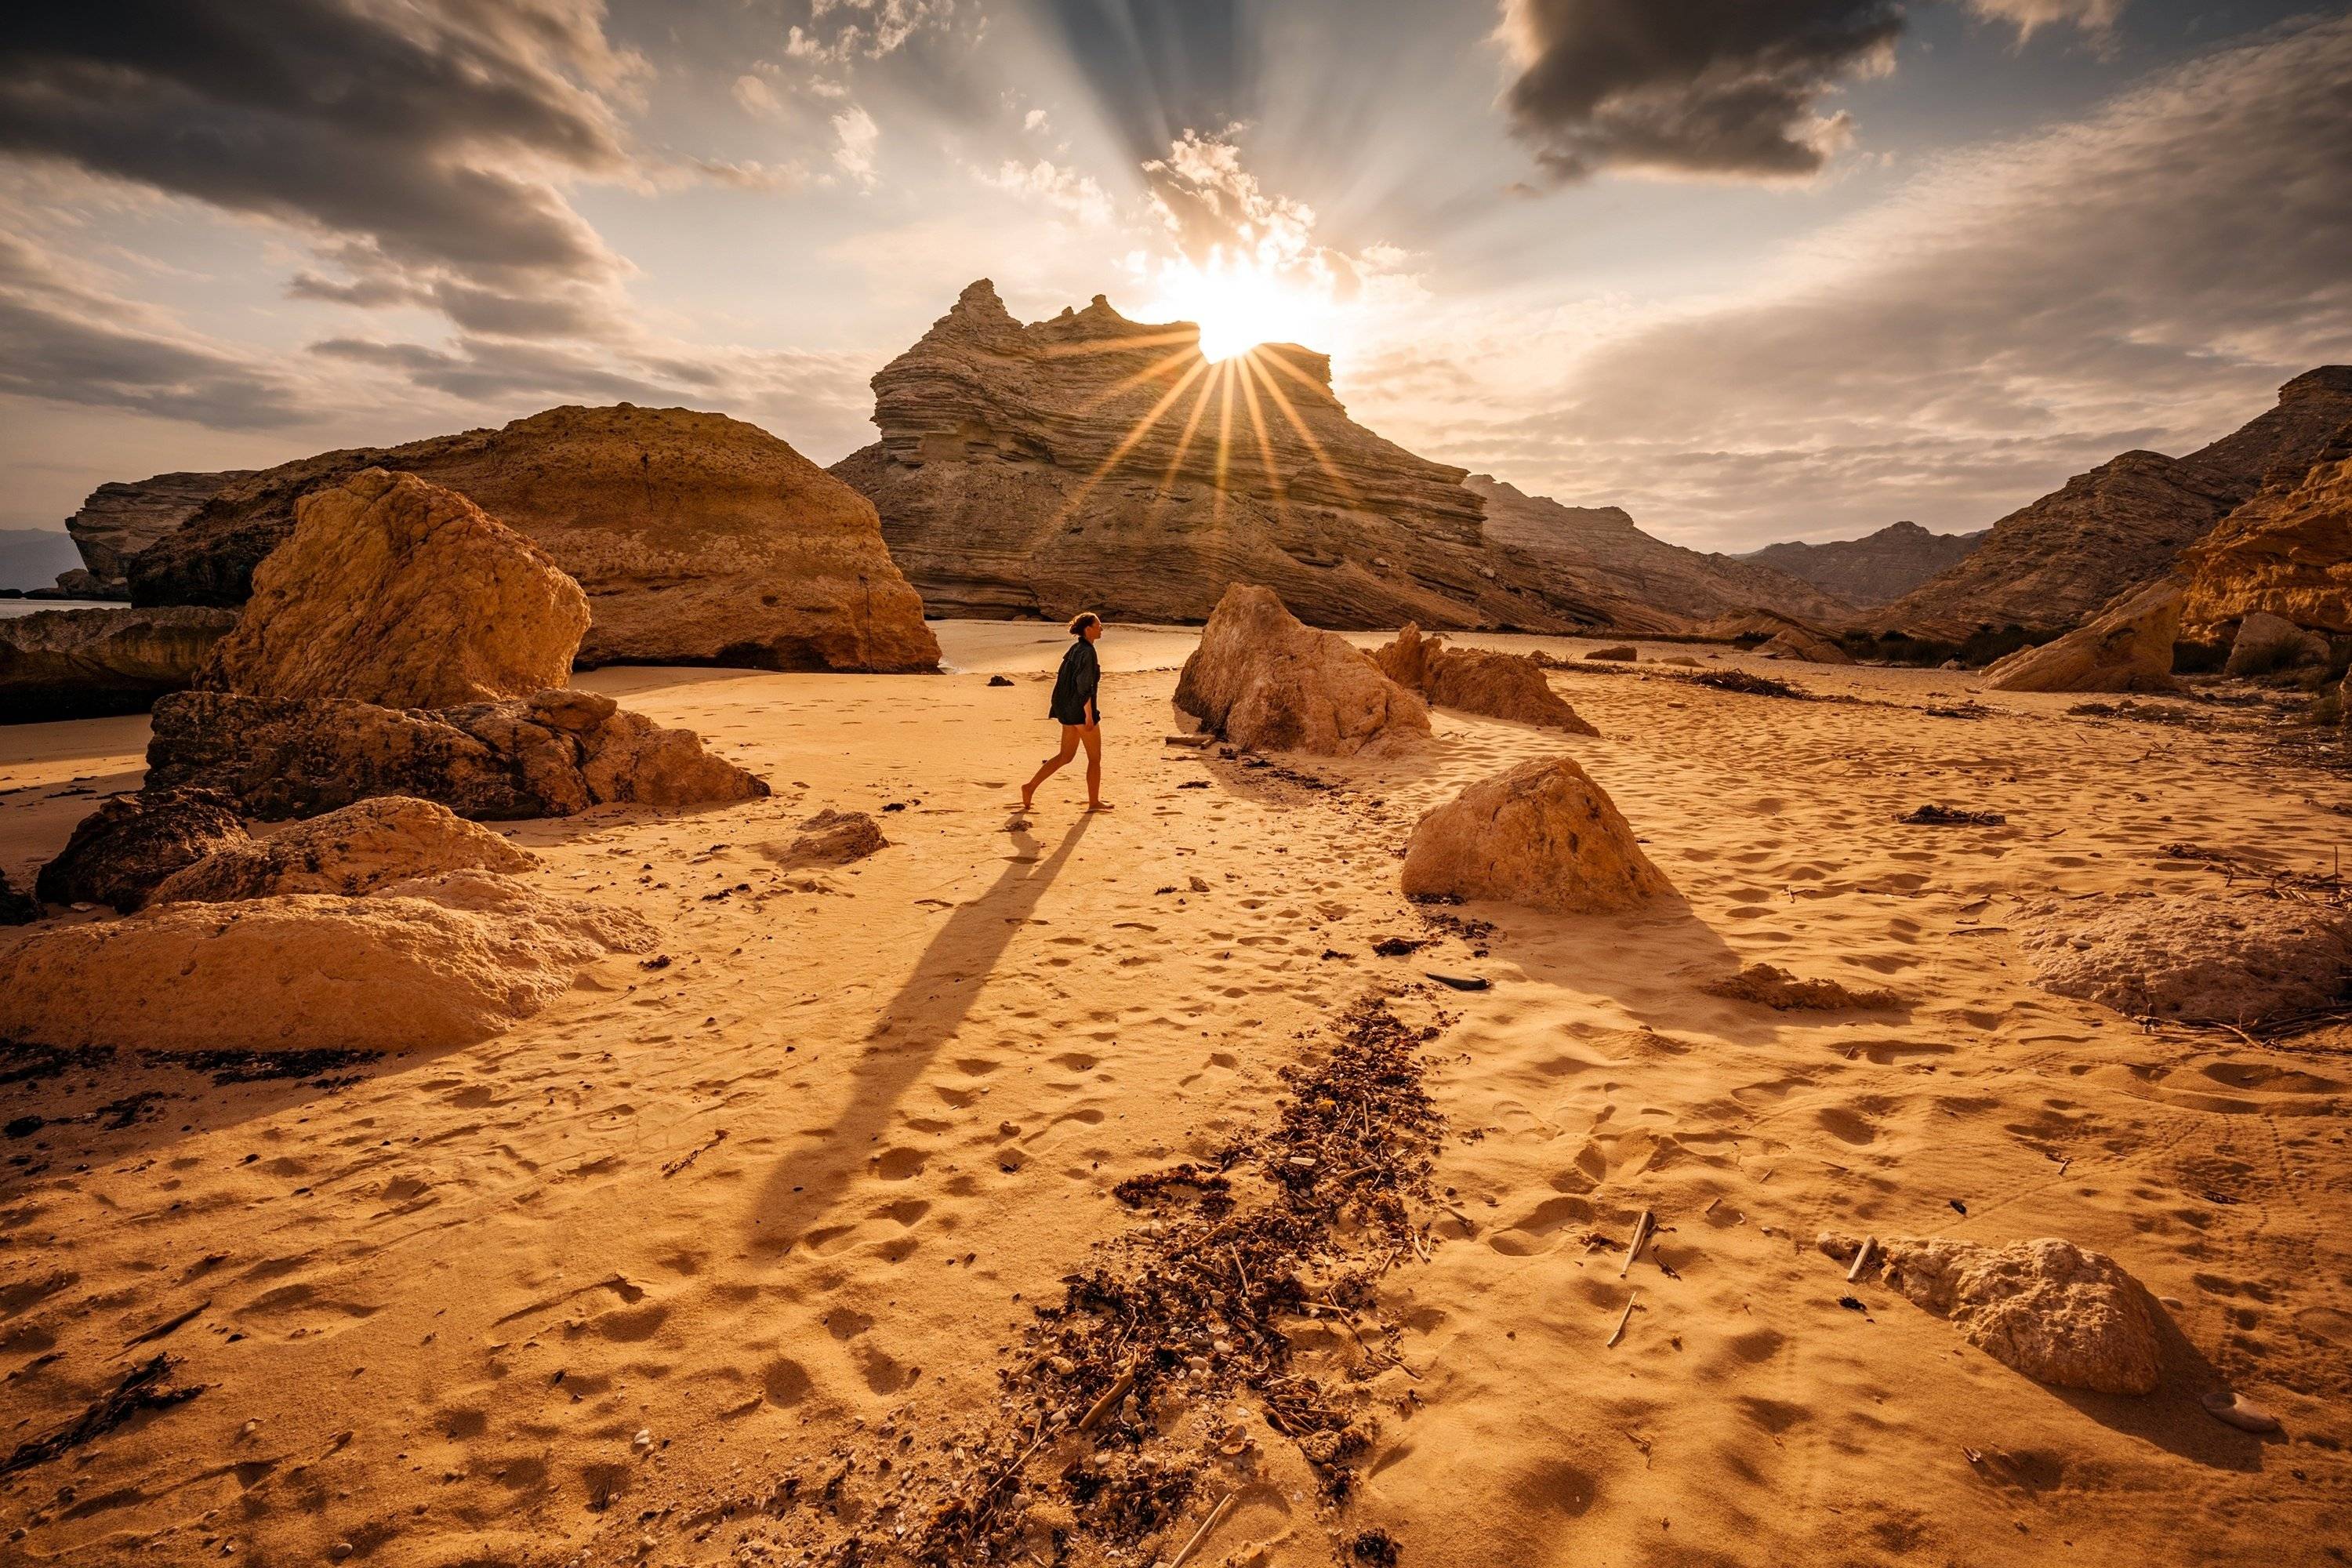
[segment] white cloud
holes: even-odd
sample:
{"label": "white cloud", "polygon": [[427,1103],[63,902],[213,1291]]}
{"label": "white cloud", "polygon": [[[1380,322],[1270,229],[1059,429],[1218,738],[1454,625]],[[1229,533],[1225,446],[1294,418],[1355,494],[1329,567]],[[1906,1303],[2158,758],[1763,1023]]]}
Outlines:
{"label": "white cloud", "polygon": [[1112,202],[1094,179],[1078,174],[1075,169],[1041,159],[1031,164],[1008,158],[995,173],[975,169],[974,175],[982,184],[1040,201],[1067,214],[1090,228],[1108,226],[1113,219]]}
{"label": "white cloud", "polygon": [[782,120],[782,106],[769,83],[758,76],[746,74],[738,77],[732,85],[731,93],[734,100],[744,112],[755,119],[774,122]]}
{"label": "white cloud", "polygon": [[871,190],[877,183],[875,155],[879,141],[879,129],[866,110],[855,104],[830,118],[838,143],[832,157],[835,165],[864,187]]}

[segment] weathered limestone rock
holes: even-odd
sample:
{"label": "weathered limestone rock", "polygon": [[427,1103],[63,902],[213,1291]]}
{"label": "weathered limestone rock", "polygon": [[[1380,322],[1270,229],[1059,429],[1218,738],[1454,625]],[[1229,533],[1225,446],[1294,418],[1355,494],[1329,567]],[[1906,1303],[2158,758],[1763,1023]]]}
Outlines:
{"label": "weathered limestone rock", "polygon": [[2352,366],[2321,366],[2284,384],[2276,405],[2230,436],[2177,460],[2147,450],[2126,452],[1995,523],[1990,537],[1966,559],[1868,618],[1872,625],[1958,640],[1984,626],[2046,631],[2074,626],[2120,594],[2170,569],[2179,552],[2259,490],[2274,470],[2299,475],[2309,468],[2352,415]]}
{"label": "weathered limestone rock", "polygon": [[13,886],[5,872],[0,872],[0,926],[13,926],[29,923],[41,918],[44,911],[38,900]]}
{"label": "weathered limestone rock", "polygon": [[291,893],[365,894],[394,881],[465,869],[517,872],[534,867],[537,858],[492,832],[463,819],[438,804],[409,797],[389,796],[368,799],[319,816],[268,837],[227,844],[163,879],[148,897],[151,906],[179,902],[226,902]]}
{"label": "weathered limestone rock", "polygon": [[1790,626],[1771,637],[1756,650],[1762,657],[1832,665],[1852,665],[1856,661],[1837,643],[1804,628]]}
{"label": "weathered limestone rock", "polygon": [[0,1036],[68,1047],[291,1050],[328,1047],[427,1051],[463,1046],[498,1034],[543,1007],[571,986],[582,968],[611,952],[644,952],[655,941],[650,927],[627,911],[547,897],[499,874],[476,870],[394,883],[365,898],[285,893],[227,904],[174,903],[117,921],[48,927],[0,952]]}
{"label": "weathered limestone rock", "polygon": [[701,663],[785,669],[922,670],[937,667],[938,644],[922,622],[922,605],[887,553],[871,504],[764,430],[717,414],[620,405],[557,407],[509,425],[392,447],[332,452],[267,470],[223,489],[178,531],[137,555],[129,573],[137,603],[242,604],[258,563],[292,532],[299,499],[372,467],[409,473],[457,491],[543,550],[588,595],[592,621],[576,658],[582,668],[617,662]]}
{"label": "weathered limestone rock", "polygon": [[2015,691],[2111,691],[2161,692],[2178,689],[2170,673],[2180,623],[2181,588],[2168,580],[2153,584],[2112,604],[2093,620],[2047,644],[2021,649],[1991,665],[1986,673],[1990,689]]}
{"label": "weathered limestone rock", "polygon": [[2327,638],[2271,612],[2258,610],[2247,615],[2240,624],[2226,661],[2226,673],[2235,676],[2251,676],[2327,663],[2331,650]]}
{"label": "weathered limestone rock", "polygon": [[1587,650],[1582,657],[1585,660],[1617,662],[1636,662],[1639,658],[1639,651],[1633,645],[1612,645]]}
{"label": "weathered limestone rock", "polygon": [[130,599],[127,570],[130,558],[174,531],[225,486],[252,477],[251,469],[214,472],[172,472],[132,482],[102,483],[64,524],[83,562],[83,571],[60,575],[59,586],[79,596]]}
{"label": "weathered limestone rock", "polygon": [[1387,677],[1438,706],[1587,735],[1599,733],[1550,688],[1540,667],[1528,658],[1486,650],[1448,647],[1442,637],[1423,637],[1417,626],[1409,622],[1392,641],[1373,653],[1374,661]]}
{"label": "weathered limestone rock", "polygon": [[1530,762],[1461,791],[1454,800],[1424,815],[1413,832],[1402,868],[1402,889],[1409,896],[1440,895],[1494,900],[1565,913],[1620,912],[1675,890],[1640,848],[1631,827],[1601,789],[1570,759]]}
{"label": "weathered limestone rock", "polygon": [[357,700],[392,708],[440,708],[520,696],[564,684],[590,613],[582,589],[526,538],[487,515],[467,497],[415,477],[372,468],[309,492],[297,505],[297,527],[254,572],[252,597],[196,680],[200,688],[276,698]]}
{"label": "weathered limestone rock", "polygon": [[1431,731],[1423,699],[1387,678],[1370,658],[1335,633],[1309,628],[1290,615],[1276,594],[1261,585],[1235,583],[1227,587],[1181,673],[1174,705],[1237,746],[1329,755],[1378,754],[1416,745]]}
{"label": "weathered limestone rock", "polygon": [[2016,938],[2042,989],[2107,1006],[2133,1016],[2174,1017],[2251,1026],[2277,1016],[2329,1006],[2345,998],[2352,969],[2352,918],[2332,906],[2251,896],[2210,898],[2141,893],[2048,900],[2028,907],[2011,921]]}
{"label": "weathered limestone rock", "polygon": [[159,695],[188,687],[217,642],[236,625],[235,612],[213,608],[57,610],[0,619],[0,722],[33,722],[144,710]]}
{"label": "weathered limestone rock", "polygon": [[1989,535],[1989,530],[1967,534],[1935,534],[1913,521],[1903,520],[1858,539],[1817,543],[1795,542],[1772,544],[1738,559],[1786,572],[1858,606],[1882,605],[1913,590],[1937,574],[1966,559]]}
{"label": "weathered limestone rock", "polygon": [[230,798],[208,789],[162,787],[152,783],[142,794],[112,796],[76,826],[64,848],[38,872],[35,890],[41,900],[55,904],[105,903],[125,912],[141,908],[154,888],[178,871],[217,850],[245,844],[249,838]]}
{"label": "weathered limestone rock", "polygon": [[[1950,1321],[1969,1341],[2001,1363],[2041,1383],[2110,1394],[2143,1394],[2155,1391],[2160,1377],[2160,1351],[2153,1309],[2144,1289],[2108,1256],[2048,1237],[1996,1247],[1944,1238],[1898,1238],[1880,1243],[1887,1282],[1917,1305]],[[1861,1238],[1824,1232],[1818,1242],[1822,1251],[1843,1261],[1853,1258]]]}
{"label": "weathered limestone rock", "polygon": [[2187,584],[2183,621],[2200,629],[2268,614],[2303,627],[2352,634],[2352,426],[2346,426],[2312,468],[2267,485],[2180,555],[2179,573]]}
{"label": "weathered limestone rock", "polygon": [[1402,624],[1567,630],[1601,623],[1611,612],[1573,579],[1482,533],[1482,500],[1463,485],[1465,470],[1422,459],[1353,422],[1331,392],[1327,355],[1274,343],[1216,364],[1202,359],[1193,325],[1129,322],[1098,295],[1088,307],[1026,326],[1013,319],[985,279],[973,283],[920,340],[873,377],[879,439],[832,468],[877,506],[890,549],[937,615],[1062,619],[1087,608],[1123,620],[1200,623],[1233,581],[1264,583],[1315,626],[1368,628]]}
{"label": "weathered limestone rock", "polygon": [[800,833],[789,842],[761,847],[768,858],[787,868],[844,865],[872,855],[889,845],[872,816],[864,812],[844,812],[827,808],[804,820]]}
{"label": "weathered limestone rock", "polygon": [[555,689],[524,699],[434,710],[403,710],[348,700],[309,701],[194,691],[172,695],[157,703],[148,752],[150,787],[198,783],[231,796],[248,816],[269,819],[315,815],[378,795],[409,795],[439,802],[463,816],[494,819],[568,816],[601,804],[634,804],[668,808],[752,799],[769,794],[765,782],[706,752],[692,731],[662,729],[642,716],[617,710],[611,699],[583,691]]}

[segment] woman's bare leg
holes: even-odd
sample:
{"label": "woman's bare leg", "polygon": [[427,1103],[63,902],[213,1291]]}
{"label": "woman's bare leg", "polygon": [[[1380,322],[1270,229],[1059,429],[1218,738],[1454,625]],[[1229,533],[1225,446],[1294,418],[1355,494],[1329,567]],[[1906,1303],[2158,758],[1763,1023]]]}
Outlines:
{"label": "woman's bare leg", "polygon": [[1073,759],[1076,752],[1082,731],[1078,727],[1064,725],[1061,745],[1057,754],[1045,760],[1022,790],[1021,809],[1025,812],[1032,809],[1034,790],[1046,779]]}
{"label": "woman's bare leg", "polygon": [[1101,798],[1100,788],[1102,773],[1100,729],[1097,725],[1078,731],[1087,755],[1087,776],[1089,810],[1108,809]]}

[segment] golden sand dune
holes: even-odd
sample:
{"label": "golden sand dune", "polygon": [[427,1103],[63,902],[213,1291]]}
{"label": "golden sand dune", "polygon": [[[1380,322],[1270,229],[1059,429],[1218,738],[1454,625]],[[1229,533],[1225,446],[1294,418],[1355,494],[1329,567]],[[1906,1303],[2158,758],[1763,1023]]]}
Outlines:
{"label": "golden sand dune", "polygon": [[[1108,815],[1083,816],[1067,773],[1014,830],[1007,808],[1049,741],[1050,627],[944,625],[938,679],[613,668],[583,679],[775,783],[775,796],[678,816],[616,806],[499,829],[539,858],[521,881],[650,921],[656,947],[588,962],[570,993],[487,1044],[375,1058],[11,1055],[0,1096],[0,1449],[53,1435],[120,1384],[113,1430],[0,1460],[0,1560],[39,1563],[799,1563],[860,1538],[883,1563],[963,1531],[1049,1562],[1057,1521],[1074,1563],[1170,1562],[1211,1521],[1191,1563],[1407,1564],[2326,1563],[2352,1533],[2352,1158],[2342,1028],[2275,1043],[2127,1016],[2036,988],[2009,916],[2067,894],[2213,890],[2216,859],[2324,871],[2346,831],[2344,783],[2242,731],[2066,714],[2069,697],[1969,692],[1963,674],[1792,667],[1695,649],[1700,670],[1587,664],[1566,639],[1463,638],[1565,657],[1552,681],[1599,738],[1435,710],[1430,746],[1389,759],[1235,759],[1163,741],[1189,633],[1113,627],[1104,654]],[[2004,1245],[2052,1237],[2110,1257],[2153,1297],[2159,1386],[2142,1397],[2043,1386],[1813,1244],[1821,1231]],[[1422,813],[1521,763],[1566,755],[1606,792],[1677,895],[1613,916],[1406,902],[1397,857]],[[1038,1438],[999,1397],[1096,1389],[1024,1338],[1093,1268],[1139,1289],[1153,1269],[1198,1297],[1182,1352]],[[117,718],[0,734],[0,867],[21,887],[101,791],[136,782],[144,723]],[[1401,1201],[1294,1239],[1299,1282],[1367,1275],[1363,1299],[1294,1298],[1215,1237],[1213,1213],[1313,1215],[1305,1196],[1359,1176],[1301,1153],[1218,1163],[1228,1145],[1396,1157]],[[1425,1190],[1408,1179],[1424,1121],[1391,1094],[1354,1122],[1327,1052],[1353,1041],[1413,1058],[1438,1130]],[[822,809],[871,814],[888,846],[846,864],[782,864],[768,852]],[[1762,962],[1891,1004],[1793,1012],[1704,991]],[[1286,1349],[1227,1334],[1226,1300],[1282,1301]],[[1738,668],[1798,683],[1828,701],[1715,690],[1684,677]],[[2200,1402],[2224,1389],[2278,1415],[2281,1434],[2225,1425]],[[1902,823],[1923,802],[2001,814],[1998,826]]]}

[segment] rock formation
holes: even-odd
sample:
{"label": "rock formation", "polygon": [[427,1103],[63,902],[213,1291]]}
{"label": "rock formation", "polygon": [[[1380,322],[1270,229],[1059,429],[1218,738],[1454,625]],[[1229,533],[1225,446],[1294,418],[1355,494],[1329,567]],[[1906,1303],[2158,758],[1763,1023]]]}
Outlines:
{"label": "rock formation", "polygon": [[2049,900],[2029,906],[2011,920],[2017,941],[2042,989],[2110,1007],[2127,1016],[2188,1019],[2251,1026],[2275,1016],[2334,1005],[2345,1000],[2352,975],[2352,920],[2334,906],[2258,897],[2170,897],[2142,893]]}
{"label": "rock formation", "polygon": [[390,796],[369,799],[311,819],[269,837],[229,842],[166,878],[149,894],[148,904],[235,901],[290,893],[328,893],[356,896],[412,878],[469,869],[515,873],[535,866],[536,858],[489,830],[458,817],[440,805],[413,797]]}
{"label": "rock formation", "polygon": [[61,1047],[166,1048],[176,1050],[442,1049],[498,1035],[564,993],[583,967],[614,952],[640,952],[653,945],[653,932],[633,913],[546,897],[497,873],[467,871],[393,884],[365,898],[288,893],[229,904],[175,903],[118,921],[51,926],[0,952],[0,1035]]}
{"label": "rock formation", "polygon": [[1965,534],[1936,534],[1912,521],[1904,520],[1857,539],[1818,543],[1793,542],[1777,543],[1735,558],[1789,573],[1856,606],[1874,606],[1897,598],[1969,556],[1989,535],[1989,530]]}
{"label": "rock formation", "polygon": [[2235,676],[2254,676],[2328,663],[2332,648],[2327,638],[2269,611],[2256,610],[2245,616],[2239,625],[2225,664],[2225,673]]}
{"label": "rock formation", "polygon": [[1564,913],[1600,913],[1629,910],[1675,889],[1638,847],[1633,830],[1604,793],[1572,759],[1531,762],[1465,789],[1453,801],[1424,815],[1411,837],[1401,878],[1407,896],[1440,895],[1500,900]]}
{"label": "rock formation", "polygon": [[1432,705],[1586,735],[1599,733],[1550,688],[1540,667],[1530,658],[1486,650],[1448,647],[1441,637],[1423,637],[1417,626],[1408,622],[1395,639],[1371,655],[1376,664],[1393,682],[1418,692]]}
{"label": "rock formation", "polygon": [[128,563],[131,557],[176,530],[225,486],[253,477],[251,469],[215,472],[172,472],[132,482],[102,483],[63,525],[82,559],[82,568],[58,576],[58,588],[80,597],[129,599]]}
{"label": "rock formation", "polygon": [[2184,623],[2200,629],[2219,626],[2264,612],[2303,627],[2352,634],[2352,426],[2334,439],[2321,459],[2302,474],[2267,485],[2181,554],[2178,572],[2185,582]]}
{"label": "rock formation", "polygon": [[800,832],[789,842],[761,847],[768,858],[787,868],[844,865],[868,857],[889,845],[871,816],[862,812],[842,812],[827,808],[817,813],[802,823]]}
{"label": "rock formation", "polygon": [[1416,746],[1431,731],[1423,700],[1385,677],[1372,659],[1336,633],[1307,627],[1290,614],[1274,591],[1237,582],[1225,589],[1181,673],[1174,705],[1238,747],[1331,755],[1374,754]]}
{"label": "rock formation", "polygon": [[2230,436],[2178,459],[2149,451],[2129,451],[1994,523],[1989,539],[1965,560],[1868,618],[1871,625],[1956,640],[1979,629],[2015,626],[2039,632],[2070,627],[2120,594],[2170,569],[2178,554],[2258,490],[2273,470],[2299,474],[2309,468],[2352,415],[2352,366],[2322,366],[2285,383],[2275,406]]}
{"label": "rock formation", "polygon": [[2168,579],[2123,596],[2086,624],[2041,646],[2021,649],[1990,666],[1985,674],[1992,689],[2017,691],[2168,691],[2178,689],[2170,672],[2180,623],[2181,588]]}
{"label": "rock formation", "polygon": [[938,645],[922,622],[922,605],[886,551],[871,505],[774,437],[721,415],[620,405],[604,408],[558,407],[507,425],[394,447],[331,452],[255,474],[222,489],[180,529],[136,555],[129,571],[136,603],[241,605],[256,567],[292,533],[299,498],[373,467],[411,473],[457,491],[541,549],[587,593],[592,621],[577,658],[583,667],[619,662],[704,663],[787,669],[920,670],[936,668]]}
{"label": "rock formation", "polygon": [[[1970,1342],[2014,1370],[2042,1384],[2122,1394],[2146,1394],[2159,1384],[2160,1356],[2154,1311],[2144,1289],[2108,1256],[2057,1239],[2038,1239],[1997,1247],[1945,1238],[1897,1238],[1879,1244],[1887,1282],[1919,1307],[1949,1320]],[[1861,1239],[1825,1232],[1819,1239],[1820,1250],[1843,1261],[1855,1257]]]}
{"label": "rock formation", "polygon": [[219,643],[195,684],[204,689],[278,698],[356,700],[392,708],[440,708],[520,696],[564,684],[590,614],[581,588],[527,539],[488,516],[465,496],[409,475],[368,468],[341,483],[315,489],[298,502],[296,530],[254,571],[252,593],[234,630]]}
{"label": "rock formation", "polygon": [[1062,619],[1084,608],[1121,619],[1200,623],[1232,581],[1265,583],[1313,625],[1368,628],[1403,624],[1570,630],[1605,620],[1609,607],[1585,600],[1576,584],[1481,535],[1481,500],[1463,486],[1464,470],[1422,459],[1351,421],[1331,391],[1326,355],[1271,343],[1222,363],[1203,360],[1193,325],[1129,322],[1098,296],[1086,309],[1024,326],[983,279],[873,380],[879,439],[832,469],[876,503],[889,546],[936,615]]}
{"label": "rock formation", "polygon": [[151,786],[144,793],[112,796],[75,826],[64,848],[38,872],[35,890],[41,900],[54,904],[104,903],[126,913],[142,907],[153,889],[177,872],[217,850],[246,844],[248,837],[229,798],[206,789]]}
{"label": "rock formation", "polygon": [[437,802],[467,817],[496,819],[568,816],[604,803],[673,808],[752,799],[769,794],[765,782],[706,752],[692,731],[662,728],[597,694],[562,689],[525,699],[432,710],[400,710],[358,701],[277,699],[205,691],[178,692],[157,702],[147,755],[150,786],[199,784],[229,796],[249,816],[268,819],[316,815],[378,795],[409,795]]}
{"label": "rock formation", "polygon": [[156,609],[89,609],[45,611],[0,620],[0,722],[30,722],[142,711],[161,694],[187,688],[219,640],[236,624],[235,612],[214,608],[177,607]]}
{"label": "rock formation", "polygon": [[1756,651],[1763,657],[1832,665],[1853,665],[1855,661],[1837,642],[1801,627],[1793,626],[1780,632],[1759,646]]}
{"label": "rock formation", "polygon": [[29,923],[41,918],[44,910],[37,900],[16,888],[4,871],[0,871],[0,926],[13,926]]}
{"label": "rock formation", "polygon": [[1667,543],[1643,531],[1622,508],[1568,507],[1547,497],[1532,496],[1489,476],[1473,474],[1465,483],[1486,501],[1487,538],[1530,554],[1608,613],[1610,626],[1623,632],[1685,632],[1729,612],[1757,606],[1816,621],[1843,623],[1855,608],[1845,600],[1773,565],[1721,554],[1702,553]]}

